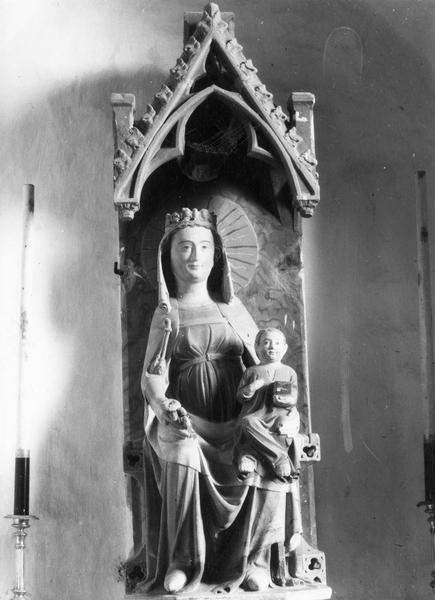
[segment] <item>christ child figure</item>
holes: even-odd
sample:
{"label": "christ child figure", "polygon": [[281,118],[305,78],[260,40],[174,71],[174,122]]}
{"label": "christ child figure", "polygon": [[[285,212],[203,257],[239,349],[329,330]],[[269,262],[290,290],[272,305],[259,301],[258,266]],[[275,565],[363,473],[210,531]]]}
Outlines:
{"label": "christ child figure", "polygon": [[299,442],[300,416],[296,407],[298,393],[297,376],[294,370],[281,362],[288,348],[285,336],[282,331],[276,328],[267,328],[259,331],[255,341],[255,350],[260,361],[258,365],[248,367],[244,373],[238,388],[237,397],[242,404],[238,425],[238,432],[235,450],[235,461],[240,479],[245,479],[256,470],[259,465],[274,473],[276,477],[289,481],[299,477]]}

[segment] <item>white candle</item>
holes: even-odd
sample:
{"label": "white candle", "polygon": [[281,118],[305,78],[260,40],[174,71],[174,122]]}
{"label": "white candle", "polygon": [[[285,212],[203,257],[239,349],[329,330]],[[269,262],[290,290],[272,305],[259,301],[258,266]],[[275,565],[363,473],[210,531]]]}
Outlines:
{"label": "white candle", "polygon": [[420,339],[421,357],[421,374],[422,394],[425,423],[425,436],[435,435],[435,408],[433,364],[434,360],[433,345],[433,326],[431,296],[430,257],[427,194],[425,171],[418,171],[416,178],[416,209],[417,243],[418,282],[419,300]]}
{"label": "white candle", "polygon": [[21,267],[20,315],[20,326],[19,359],[17,417],[17,449],[23,449],[24,415],[24,398],[26,370],[27,352],[28,316],[28,285],[29,255],[31,239],[31,233],[34,211],[34,185],[26,183],[23,187],[23,231],[22,244]]}

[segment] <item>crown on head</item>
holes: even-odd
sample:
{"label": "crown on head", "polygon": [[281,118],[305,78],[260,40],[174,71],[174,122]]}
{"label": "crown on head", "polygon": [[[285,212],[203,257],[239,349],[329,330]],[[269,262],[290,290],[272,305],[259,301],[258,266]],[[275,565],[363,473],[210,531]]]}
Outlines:
{"label": "crown on head", "polygon": [[199,226],[216,230],[216,215],[204,208],[202,209],[196,209],[182,208],[181,212],[167,213],[165,220],[165,235],[172,231],[178,229],[190,226]]}

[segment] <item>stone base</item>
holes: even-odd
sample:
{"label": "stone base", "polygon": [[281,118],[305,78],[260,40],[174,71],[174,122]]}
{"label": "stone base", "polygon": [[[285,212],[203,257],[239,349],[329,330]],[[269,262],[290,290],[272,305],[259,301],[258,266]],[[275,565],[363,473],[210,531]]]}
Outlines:
{"label": "stone base", "polygon": [[190,593],[168,594],[161,593],[139,594],[126,595],[124,600],[172,600],[176,599],[185,600],[216,600],[225,596],[232,600],[330,600],[332,593],[332,589],[325,585],[305,584],[297,587],[277,588],[272,588],[264,592],[249,592],[239,589],[235,592],[230,594],[212,594],[208,589],[202,591],[200,587],[196,592]]}

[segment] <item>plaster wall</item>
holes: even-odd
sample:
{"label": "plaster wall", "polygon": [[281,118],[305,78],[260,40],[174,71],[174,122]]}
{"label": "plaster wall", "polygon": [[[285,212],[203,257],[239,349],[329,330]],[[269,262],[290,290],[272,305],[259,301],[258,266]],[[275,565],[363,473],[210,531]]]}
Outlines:
{"label": "plaster wall", "polygon": [[[316,93],[316,135],[323,198],[313,219],[305,223],[305,256],[313,425],[323,441],[323,461],[315,467],[319,547],[326,552],[329,581],[338,600],[411,600],[429,598],[429,533],[424,513],[414,505],[423,498],[422,434],[425,426],[420,391],[414,181],[416,169],[427,169],[430,199],[433,193],[434,7],[431,1],[340,0],[224,0],[219,7],[236,12],[236,33],[264,82],[284,107],[290,90]],[[203,0],[58,1],[40,0],[21,6],[2,1],[0,72],[3,93],[0,99],[1,137],[3,146],[0,193],[1,268],[3,273],[1,324],[0,516],[12,512],[17,386],[19,274],[22,183],[30,182],[36,185],[36,212],[32,239],[27,380],[22,435],[32,457],[31,510],[41,518],[30,530],[27,581],[34,598],[123,598],[121,564],[131,548],[129,508],[121,462],[123,433],[119,283],[111,270],[117,255],[117,218],[112,206],[112,134],[110,92],[135,92],[139,109],[151,98],[181,50],[183,10],[202,10]],[[0,599],[13,584],[13,552],[10,523],[0,519]]]}

